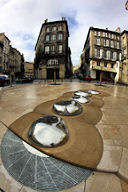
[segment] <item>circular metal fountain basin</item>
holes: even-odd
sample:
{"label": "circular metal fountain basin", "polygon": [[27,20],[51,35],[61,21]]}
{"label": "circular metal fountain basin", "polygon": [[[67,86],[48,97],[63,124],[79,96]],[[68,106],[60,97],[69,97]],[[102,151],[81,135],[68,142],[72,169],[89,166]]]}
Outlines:
{"label": "circular metal fountain basin", "polygon": [[73,94],[75,95],[85,97],[90,97],[91,95],[92,94],[87,91],[77,91]]}
{"label": "circular metal fountain basin", "polygon": [[100,92],[96,90],[89,90],[87,91],[93,95],[101,94],[100,93]]}
{"label": "circular metal fountain basin", "polygon": [[67,141],[68,137],[68,131],[64,122],[60,117],[54,116],[44,116],[33,122],[29,130],[28,135],[29,140],[36,145],[42,146],[45,147],[54,147],[63,144]]}
{"label": "circular metal fountain basin", "polygon": [[71,116],[80,114],[82,111],[82,106],[77,102],[73,100],[68,100],[70,101],[63,101],[57,102],[57,103],[53,105],[53,111],[58,114],[66,116]]}
{"label": "circular metal fountain basin", "polygon": [[76,95],[75,95],[71,98],[74,100],[82,104],[84,104],[90,102],[89,98],[87,97],[80,96]]}

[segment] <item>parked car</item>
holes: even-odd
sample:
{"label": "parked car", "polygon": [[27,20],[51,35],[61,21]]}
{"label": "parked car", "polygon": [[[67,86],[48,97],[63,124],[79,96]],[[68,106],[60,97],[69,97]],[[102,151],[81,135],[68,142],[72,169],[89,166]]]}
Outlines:
{"label": "parked car", "polygon": [[10,83],[8,75],[0,75],[0,86],[3,86],[11,84]]}
{"label": "parked car", "polygon": [[80,77],[80,80],[86,80],[91,81],[91,77],[86,75],[82,77]]}
{"label": "parked car", "polygon": [[23,77],[21,80],[22,83],[29,83],[33,82],[33,79],[30,77]]}

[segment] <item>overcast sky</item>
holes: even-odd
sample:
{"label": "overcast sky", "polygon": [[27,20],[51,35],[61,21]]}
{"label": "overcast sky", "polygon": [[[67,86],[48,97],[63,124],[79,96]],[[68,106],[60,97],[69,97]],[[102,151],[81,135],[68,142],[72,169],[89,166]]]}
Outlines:
{"label": "overcast sky", "polygon": [[70,36],[69,39],[69,45],[71,49],[72,55],[72,59],[73,65],[77,65],[79,61],[87,34],[90,26],[101,28],[107,28],[114,31],[117,27],[121,27],[121,31],[128,30],[128,11],[125,10],[125,6],[126,0],[0,0],[0,32],[5,32],[5,34],[10,40],[13,47],[17,48],[20,52],[24,54],[26,61],[33,61],[35,52],[34,51],[35,46],[40,30],[42,24],[47,17],[49,21],[61,20],[61,16],[66,17],[68,23]]}

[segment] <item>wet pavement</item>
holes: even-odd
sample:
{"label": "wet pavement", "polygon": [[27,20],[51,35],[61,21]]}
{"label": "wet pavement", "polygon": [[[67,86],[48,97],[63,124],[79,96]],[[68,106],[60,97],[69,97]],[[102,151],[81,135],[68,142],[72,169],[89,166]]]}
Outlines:
{"label": "wet pavement", "polygon": [[[125,182],[128,182],[128,97],[127,99],[128,92],[128,88],[124,86],[111,85],[101,86],[97,86],[93,83],[77,82],[61,82],[61,85],[57,86],[51,86],[46,82],[36,82],[32,84],[16,85],[12,87],[5,87],[0,90],[0,142],[1,142],[5,132],[7,131],[7,127],[18,118],[25,114],[31,112],[38,105],[46,101],[52,100],[57,98],[63,94],[70,91],[75,91],[85,89],[90,89],[104,92],[109,93],[110,96],[103,98],[104,102],[102,109],[103,116],[99,123],[96,126],[100,133],[102,137],[104,146],[103,153],[102,157],[93,175],[91,175],[88,179],[73,187],[62,191],[69,192],[115,192],[128,192],[128,184]],[[37,191],[30,188],[26,187],[22,184],[16,181],[13,177],[9,175],[7,171],[4,167],[2,162],[0,158],[0,188],[7,192],[32,192]]]}

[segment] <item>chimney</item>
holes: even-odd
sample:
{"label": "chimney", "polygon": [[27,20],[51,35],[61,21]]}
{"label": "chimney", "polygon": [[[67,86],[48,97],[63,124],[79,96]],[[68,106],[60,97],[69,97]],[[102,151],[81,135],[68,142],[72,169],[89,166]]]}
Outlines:
{"label": "chimney", "polygon": [[120,27],[119,27],[114,31],[120,33],[121,33]]}
{"label": "chimney", "polygon": [[62,17],[62,21],[66,20],[66,18],[64,17]]}
{"label": "chimney", "polygon": [[47,23],[48,21],[48,19],[46,19],[45,18],[44,23]]}

